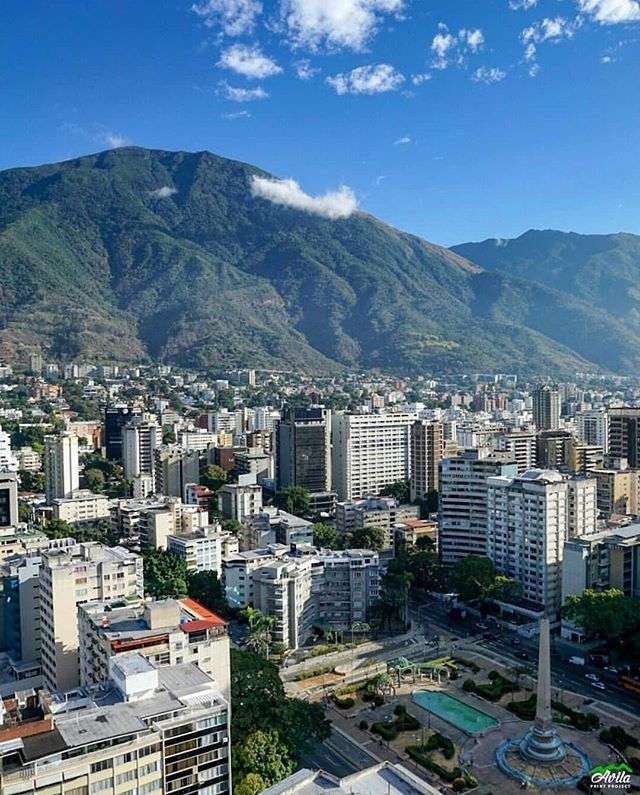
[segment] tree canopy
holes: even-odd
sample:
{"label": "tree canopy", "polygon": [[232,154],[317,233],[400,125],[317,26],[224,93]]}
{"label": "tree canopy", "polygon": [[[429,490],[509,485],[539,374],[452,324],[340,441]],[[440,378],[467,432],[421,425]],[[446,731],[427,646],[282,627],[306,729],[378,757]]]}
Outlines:
{"label": "tree canopy", "polygon": [[319,549],[337,549],[341,548],[341,540],[337,529],[333,526],[322,523],[317,523],[313,525],[313,542],[315,547]]}
{"label": "tree canopy", "polygon": [[188,574],[186,563],[181,557],[172,552],[148,548],[143,551],[144,576],[145,592],[157,599],[170,598],[177,598],[186,596],[188,592],[187,580]]}
{"label": "tree canopy", "polygon": [[625,596],[622,591],[615,589],[600,591],[587,589],[580,595],[570,595],[567,599],[563,609],[564,615],[583,628],[588,636],[605,638],[611,641],[615,641],[623,639],[630,640],[632,635],[640,632],[640,599]]}
{"label": "tree canopy", "polygon": [[292,514],[300,516],[308,513],[310,504],[309,492],[306,488],[299,486],[291,486],[279,490],[274,496],[273,503],[275,506]]}

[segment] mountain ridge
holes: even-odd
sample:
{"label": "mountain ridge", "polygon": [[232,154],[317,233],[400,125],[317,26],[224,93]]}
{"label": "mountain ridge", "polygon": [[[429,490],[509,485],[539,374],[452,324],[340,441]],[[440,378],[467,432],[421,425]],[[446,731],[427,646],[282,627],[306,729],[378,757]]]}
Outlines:
{"label": "mountain ridge", "polygon": [[[83,358],[129,361],[159,360],[194,366],[288,367],[333,372],[346,368],[454,372],[496,369],[520,372],[567,373],[580,369],[621,371],[640,364],[640,335],[626,329],[624,320],[567,291],[476,263],[466,256],[396,229],[363,211],[334,221],[252,195],[252,177],[273,178],[256,166],[205,152],[193,153],[126,147],[41,166],[22,167],[0,172],[0,356],[16,360],[35,348],[62,359]],[[617,339],[615,350],[603,350],[601,339]]]}

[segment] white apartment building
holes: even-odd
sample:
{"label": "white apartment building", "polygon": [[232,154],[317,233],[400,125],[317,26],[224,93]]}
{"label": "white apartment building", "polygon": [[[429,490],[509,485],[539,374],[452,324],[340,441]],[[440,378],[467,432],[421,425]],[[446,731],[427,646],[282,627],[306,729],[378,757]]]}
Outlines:
{"label": "white apartment building", "polygon": [[489,477],[498,475],[508,477],[516,477],[516,465],[509,453],[490,453],[485,450],[466,450],[455,457],[442,460],[440,465],[439,486],[439,520],[438,545],[442,561],[446,563],[453,563],[469,555],[485,555],[487,547],[487,481]]}
{"label": "white apartment building", "polygon": [[198,428],[193,428],[185,430],[179,431],[177,437],[178,444],[186,451],[206,451],[209,446],[217,446],[218,442],[218,434],[214,432]]}
{"label": "white apartment building", "polygon": [[80,675],[81,686],[95,686],[108,679],[110,662],[114,657],[134,651],[148,659],[156,667],[172,666],[183,663],[195,663],[204,672],[215,679],[224,698],[230,699],[229,640],[225,621],[194,600],[185,598],[150,601],[137,601],[125,605],[122,600],[86,603],[78,607]]}
{"label": "white apartment building", "polygon": [[22,470],[33,472],[39,472],[42,467],[42,459],[39,453],[29,446],[24,446],[18,450],[16,455],[18,460],[18,468]]}
{"label": "white apartment building", "polygon": [[341,500],[358,499],[372,494],[377,495],[386,486],[399,481],[408,480],[410,475],[409,442],[409,431],[413,418],[407,414],[332,414],[332,460],[333,488]]}
{"label": "white apartment building", "polygon": [[41,552],[42,566],[40,572],[40,606],[42,661],[44,677],[48,687],[52,689],[70,689],[78,685],[80,672],[78,648],[78,628],[77,605],[96,600],[127,599],[144,596],[142,557],[120,547],[110,548],[95,542],[78,544],[64,549],[52,549]]}
{"label": "white apartment building", "polygon": [[222,575],[222,562],[239,552],[239,539],[234,534],[222,531],[218,525],[197,529],[190,533],[171,535],[167,536],[167,550],[181,557],[185,562],[188,570],[196,572],[207,571],[215,571],[221,579]]}
{"label": "white apartment building", "polygon": [[488,478],[487,487],[487,555],[493,562],[499,572],[514,579],[520,586],[524,598],[543,607],[546,611],[558,611],[561,602],[562,564],[565,541],[571,537],[572,529],[586,529],[588,516],[595,531],[595,505],[591,505],[593,495],[593,481],[563,478],[556,470],[534,470],[514,478],[501,476]]}
{"label": "white apartment building", "polygon": [[600,447],[605,455],[609,450],[609,416],[606,410],[593,410],[577,413],[575,417],[578,435],[581,441],[587,444]]}
{"label": "white apartment building", "polygon": [[44,465],[47,503],[51,504],[55,498],[68,498],[72,496],[73,492],[79,490],[79,471],[78,438],[75,434],[65,433],[59,436],[45,436],[45,448]]}
{"label": "white apartment building", "polygon": [[252,575],[253,571],[282,557],[289,552],[289,546],[278,544],[273,544],[265,548],[239,552],[223,562],[225,593],[227,600],[232,607],[243,608],[253,603],[254,599]]}
{"label": "white apartment building", "polygon": [[73,524],[91,521],[110,517],[110,511],[109,498],[101,494],[95,494],[88,490],[77,490],[65,498],[57,498],[52,500],[52,518],[63,520]]}
{"label": "white apartment building", "polygon": [[125,477],[130,481],[141,475],[154,475],[154,451],[162,445],[162,429],[155,420],[147,419],[143,421],[137,419],[122,428],[122,457]]}
{"label": "white apartment building", "polygon": [[25,795],[38,792],[49,795],[115,795],[168,795],[172,793],[197,793],[201,795],[221,795],[231,791],[229,755],[229,705],[221,693],[218,682],[191,662],[158,668],[139,654],[131,653],[112,658],[106,690],[97,692],[82,689],[67,693],[50,694],[45,691],[5,702],[11,711],[7,725],[0,724],[0,762],[3,795]]}
{"label": "white apartment building", "polygon": [[16,472],[18,468],[18,458],[13,454],[11,446],[10,436],[7,432],[3,431],[0,425],[0,472]]}
{"label": "white apartment building", "polygon": [[223,518],[236,520],[242,523],[262,510],[263,505],[262,494],[262,487],[257,484],[257,477],[255,473],[238,475],[238,483],[226,484],[219,490],[218,501],[219,509]]}
{"label": "white apartment building", "polygon": [[533,431],[515,431],[510,433],[497,436],[494,449],[498,451],[505,452],[516,462],[518,476],[531,469],[536,468],[537,462],[537,434]]}
{"label": "white apartment building", "polygon": [[189,533],[207,527],[209,523],[208,510],[204,509],[197,505],[184,504],[179,498],[166,500],[163,505],[157,505],[141,510],[138,522],[138,537],[141,544],[145,546],[151,546],[157,549],[167,549],[168,536],[184,533]]}

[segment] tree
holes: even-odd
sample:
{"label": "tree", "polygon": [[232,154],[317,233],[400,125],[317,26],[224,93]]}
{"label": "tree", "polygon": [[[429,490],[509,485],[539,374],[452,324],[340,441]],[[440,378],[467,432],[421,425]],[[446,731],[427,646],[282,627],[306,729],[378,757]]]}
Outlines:
{"label": "tree", "polygon": [[598,636],[613,641],[631,636],[640,629],[640,599],[625,596],[621,590],[611,589],[599,592],[587,588],[581,595],[571,595],[567,598],[563,611],[564,615],[582,627],[588,636]]}
{"label": "tree", "polygon": [[414,577],[410,572],[389,570],[382,578],[380,596],[377,607],[381,624],[391,627],[395,624],[406,628],[409,622],[408,617],[408,603],[410,587]]}
{"label": "tree", "polygon": [[380,492],[381,496],[387,496],[395,498],[398,504],[410,503],[410,482],[407,480],[402,480],[388,485],[382,488]]}
{"label": "tree", "polygon": [[250,773],[236,785],[234,781],[234,791],[235,795],[257,795],[267,788],[266,782],[257,774],[253,773]]}
{"label": "tree", "polygon": [[341,541],[339,533],[335,527],[322,523],[317,523],[313,525],[313,544],[319,549],[339,549],[341,545],[340,542]]}
{"label": "tree", "polygon": [[21,491],[40,493],[44,492],[45,488],[45,480],[43,472],[34,472],[27,470],[19,470],[20,486]]}
{"label": "tree", "polygon": [[348,548],[355,549],[367,549],[375,551],[380,551],[386,546],[387,536],[386,532],[382,528],[374,527],[366,527],[357,529],[347,536]]}
{"label": "tree", "polygon": [[233,752],[233,777],[241,780],[251,774],[258,776],[264,783],[268,787],[286,778],[292,773],[294,766],[286,744],[282,740],[277,730],[273,729],[267,731],[257,730],[248,735],[244,742]]}
{"label": "tree", "polygon": [[53,539],[72,537],[74,536],[74,527],[66,521],[59,519],[51,519],[44,527],[44,531],[48,538]]}
{"label": "tree", "polygon": [[145,592],[157,599],[162,598],[178,598],[186,596],[188,592],[187,580],[188,574],[186,563],[182,558],[174,553],[155,549],[144,549],[143,554]]}
{"label": "tree", "polygon": [[215,465],[206,465],[203,469],[200,475],[200,484],[205,486],[213,492],[217,492],[227,481],[227,472],[219,466]]}
{"label": "tree", "polygon": [[437,512],[439,507],[439,494],[437,490],[433,489],[428,491],[426,495],[420,500],[421,514],[422,518],[428,518],[430,514]]}
{"label": "tree", "polygon": [[309,509],[309,492],[306,488],[298,486],[292,486],[281,489],[275,494],[273,502],[275,506],[292,514],[301,515],[308,513]]}
{"label": "tree", "polygon": [[99,469],[91,468],[89,469],[85,469],[84,474],[84,478],[87,488],[94,493],[100,493],[104,490],[105,482],[105,474]]}
{"label": "tree", "polygon": [[469,555],[454,564],[451,574],[451,583],[453,587],[463,601],[470,601],[485,598],[494,584],[496,577],[494,565],[489,558],[482,556]]}
{"label": "tree", "polygon": [[232,723],[231,734],[235,747],[243,745],[248,735],[257,730],[268,731],[275,728],[287,746],[289,755],[297,762],[314,743],[324,740],[329,734],[329,725],[320,706],[286,696],[276,665],[253,653],[231,648],[231,689]]}
{"label": "tree", "polygon": [[227,619],[231,614],[231,609],[228,604],[223,586],[216,571],[189,572],[187,582],[187,590],[188,596],[194,599],[215,613]]}
{"label": "tree", "polygon": [[235,519],[229,519],[221,521],[221,526],[223,531],[237,535],[242,531],[243,527],[239,521]]}

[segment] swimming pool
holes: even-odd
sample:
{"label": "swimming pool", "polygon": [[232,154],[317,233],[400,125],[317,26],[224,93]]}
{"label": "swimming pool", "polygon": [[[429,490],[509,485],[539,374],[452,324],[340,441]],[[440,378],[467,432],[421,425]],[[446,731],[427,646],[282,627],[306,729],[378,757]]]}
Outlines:
{"label": "swimming pool", "polygon": [[424,709],[445,720],[462,730],[470,734],[479,734],[497,726],[498,721],[486,713],[459,700],[445,693],[437,691],[420,690],[413,693],[412,698],[414,702]]}

